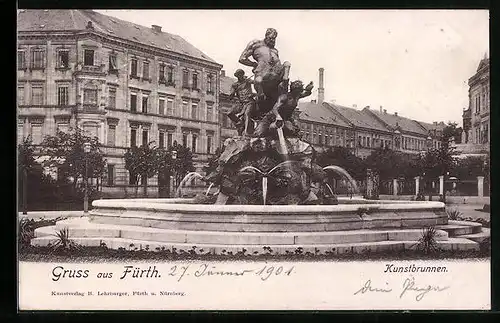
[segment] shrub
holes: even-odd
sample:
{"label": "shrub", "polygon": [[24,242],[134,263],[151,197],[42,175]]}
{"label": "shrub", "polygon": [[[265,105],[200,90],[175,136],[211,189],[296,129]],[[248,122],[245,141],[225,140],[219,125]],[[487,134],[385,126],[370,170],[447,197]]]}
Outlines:
{"label": "shrub", "polygon": [[421,238],[417,241],[416,247],[417,251],[424,252],[422,253],[428,254],[433,253],[439,250],[436,239],[436,231],[435,227],[427,227],[423,229]]}
{"label": "shrub", "polygon": [[449,220],[458,220],[462,217],[462,213],[459,210],[455,209],[453,210],[446,210],[446,214],[447,214]]}

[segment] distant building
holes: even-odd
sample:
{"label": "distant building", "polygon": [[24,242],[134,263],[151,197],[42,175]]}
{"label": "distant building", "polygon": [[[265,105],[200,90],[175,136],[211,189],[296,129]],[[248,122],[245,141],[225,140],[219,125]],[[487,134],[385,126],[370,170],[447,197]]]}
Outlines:
{"label": "distant building", "polygon": [[[18,139],[31,135],[35,144],[40,144],[44,136],[56,134],[57,130],[65,131],[78,125],[89,134],[99,138],[107,161],[107,170],[101,191],[119,196],[125,194],[130,186],[132,176],[125,170],[123,156],[127,148],[153,141],[159,146],[168,147],[175,141],[192,149],[195,167],[200,170],[219,142],[218,109],[219,100],[218,89],[220,71],[222,66],[179,36],[163,31],[160,26],[145,27],[89,10],[19,10],[18,15],[17,75]],[[151,186],[168,187],[169,179],[149,179]]]}
{"label": "distant building", "polygon": [[236,128],[232,121],[228,117],[227,115],[232,109],[235,102],[228,99],[231,92],[231,88],[233,83],[237,81],[237,79],[232,77],[226,76],[226,71],[222,69],[220,79],[220,91],[219,102],[220,110],[219,108],[220,132],[220,137],[221,139],[220,144],[222,145],[226,139],[233,137],[238,135]]}
{"label": "distant building", "polygon": [[483,154],[489,152],[490,137],[490,68],[489,59],[485,56],[480,62],[475,74],[468,80],[469,90],[469,106],[463,113],[463,124],[462,145],[457,145],[457,150],[464,154]]}

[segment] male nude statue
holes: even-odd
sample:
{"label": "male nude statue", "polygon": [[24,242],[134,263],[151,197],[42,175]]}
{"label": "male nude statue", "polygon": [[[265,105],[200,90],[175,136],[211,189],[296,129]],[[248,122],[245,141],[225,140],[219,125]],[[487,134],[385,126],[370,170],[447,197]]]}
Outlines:
{"label": "male nude statue", "polygon": [[254,82],[245,76],[244,70],[238,69],[233,75],[238,78],[236,82],[232,84],[231,91],[229,99],[236,97],[238,102],[227,116],[235,123],[240,136],[244,133],[245,135],[249,135],[251,118],[256,108],[256,104],[254,99],[255,95],[251,86]]}
{"label": "male nude statue", "polygon": [[[274,96],[284,93],[288,90],[289,71],[291,66],[289,62],[280,62],[278,51],[275,47],[277,32],[274,28],[267,28],[264,40],[254,40],[249,43],[239,58],[239,63],[248,66],[253,67],[253,73],[255,74],[254,85],[256,91],[259,99],[264,99],[265,97]],[[276,89],[280,89],[280,93],[273,93]],[[251,56],[255,61],[249,59]]]}

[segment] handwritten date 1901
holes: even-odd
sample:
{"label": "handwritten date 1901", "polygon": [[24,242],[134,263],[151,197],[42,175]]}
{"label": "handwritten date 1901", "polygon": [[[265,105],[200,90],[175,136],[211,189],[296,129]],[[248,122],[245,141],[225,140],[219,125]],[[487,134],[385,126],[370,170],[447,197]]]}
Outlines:
{"label": "handwritten date 1901", "polygon": [[191,276],[197,278],[212,276],[231,276],[233,277],[248,276],[252,274],[259,277],[263,282],[274,276],[290,276],[293,272],[295,268],[293,266],[289,268],[285,268],[282,266],[275,266],[265,265],[262,267],[255,269],[249,269],[227,270],[221,269],[214,265],[204,264],[197,266],[190,267],[192,266],[189,264],[179,266],[175,265],[170,268],[168,275],[177,277],[177,281],[181,281],[186,276]]}

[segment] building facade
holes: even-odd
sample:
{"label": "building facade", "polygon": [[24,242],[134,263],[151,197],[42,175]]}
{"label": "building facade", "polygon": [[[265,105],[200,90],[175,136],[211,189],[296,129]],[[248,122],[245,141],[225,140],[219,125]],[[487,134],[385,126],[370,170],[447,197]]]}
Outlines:
{"label": "building facade", "polygon": [[489,59],[485,56],[480,62],[475,74],[468,80],[469,90],[469,104],[467,109],[463,113],[463,126],[462,141],[463,145],[459,145],[459,149],[464,153],[484,153],[489,152],[490,138],[490,68]]}
{"label": "building facade", "polygon": [[[145,27],[87,10],[20,10],[18,14],[18,44],[17,48],[18,68],[18,140],[31,135],[34,144],[39,145],[46,136],[78,126],[90,135],[98,137],[107,161],[106,179],[103,183],[103,193],[126,194],[130,184],[130,174],[125,170],[123,156],[128,148],[154,141],[156,146],[167,148],[176,142],[192,149],[195,168],[200,169],[215,149],[220,139],[218,113],[220,73],[222,66],[180,37],[162,31],[160,26]],[[169,185],[151,178],[149,185]]]}

